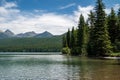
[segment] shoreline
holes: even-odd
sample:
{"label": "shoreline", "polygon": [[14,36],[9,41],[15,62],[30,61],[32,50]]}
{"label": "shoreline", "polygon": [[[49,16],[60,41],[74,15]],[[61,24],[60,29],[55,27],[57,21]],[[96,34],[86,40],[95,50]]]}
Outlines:
{"label": "shoreline", "polygon": [[61,52],[54,52],[58,54],[53,54],[53,52],[0,52],[0,56],[3,55],[61,55]]}
{"label": "shoreline", "polygon": [[120,57],[103,57],[103,59],[107,59],[116,60],[120,60]]}
{"label": "shoreline", "polygon": [[[27,52],[25,54],[23,54],[24,52],[0,52],[0,56],[2,56],[2,55],[66,55],[61,53],[61,52],[55,52],[60,54],[48,54],[48,53],[52,53],[52,52]],[[120,57],[109,57],[109,56],[108,57],[88,57],[88,58],[94,58],[94,59],[106,59],[106,60],[120,60]],[[81,56],[78,56],[81,57]],[[19,53],[17,54],[17,53]],[[42,53],[40,54],[40,53]],[[46,54],[47,53],[47,54]]]}

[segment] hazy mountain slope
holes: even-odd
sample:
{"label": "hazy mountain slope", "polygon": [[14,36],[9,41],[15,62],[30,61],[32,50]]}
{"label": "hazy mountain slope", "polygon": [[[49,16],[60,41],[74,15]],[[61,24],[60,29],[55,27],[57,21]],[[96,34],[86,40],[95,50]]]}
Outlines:
{"label": "hazy mountain slope", "polygon": [[7,38],[9,38],[9,36],[1,32],[0,33],[0,39]]}
{"label": "hazy mountain slope", "polygon": [[60,36],[55,36],[57,37],[45,38],[16,38],[4,39],[0,39],[0,51],[4,52],[11,51],[11,52],[14,51],[14,52],[19,51],[25,51],[29,52],[30,50],[30,52],[45,51],[60,51],[62,47],[62,37]]}
{"label": "hazy mountain slope", "polygon": [[38,34],[34,37],[43,38],[50,37],[54,36],[50,33],[46,31],[40,34]]}
{"label": "hazy mountain slope", "polygon": [[33,37],[37,35],[37,32],[36,34],[33,30],[32,32],[21,33],[16,35],[16,37]]}
{"label": "hazy mountain slope", "polygon": [[13,37],[14,35],[14,33],[8,29],[4,32],[3,33],[10,37]]}

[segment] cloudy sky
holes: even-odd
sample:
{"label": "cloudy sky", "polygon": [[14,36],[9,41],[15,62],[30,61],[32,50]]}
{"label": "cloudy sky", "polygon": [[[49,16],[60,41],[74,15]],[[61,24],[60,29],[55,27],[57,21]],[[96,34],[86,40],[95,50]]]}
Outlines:
{"label": "cloudy sky", "polygon": [[[90,10],[94,10],[93,9],[95,5],[96,0],[0,0],[0,30],[5,31],[3,30],[9,29],[15,33],[17,34],[23,32],[34,31],[38,33],[45,32],[43,31],[48,31],[52,33],[53,34],[58,35],[62,34],[67,31],[67,29],[72,27],[73,26],[77,26],[77,21],[78,23],[79,15],[82,13],[84,16],[86,20]],[[106,6],[106,11],[109,15],[110,11],[110,8],[113,6],[116,12],[120,6],[120,0],[103,0]]]}

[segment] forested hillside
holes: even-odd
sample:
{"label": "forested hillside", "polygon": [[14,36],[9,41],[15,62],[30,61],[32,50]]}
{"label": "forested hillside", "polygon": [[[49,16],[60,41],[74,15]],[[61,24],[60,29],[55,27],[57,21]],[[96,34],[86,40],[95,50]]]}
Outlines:
{"label": "forested hillside", "polygon": [[55,36],[57,37],[45,38],[12,38],[4,39],[0,39],[0,52],[9,52],[7,51],[12,52],[45,52],[50,51],[48,52],[56,51],[60,51],[62,47],[62,38],[61,40],[62,36]]}

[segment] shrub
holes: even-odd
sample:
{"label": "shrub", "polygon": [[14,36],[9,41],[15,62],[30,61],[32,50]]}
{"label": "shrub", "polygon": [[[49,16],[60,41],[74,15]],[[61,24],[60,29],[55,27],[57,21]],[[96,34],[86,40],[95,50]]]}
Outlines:
{"label": "shrub", "polygon": [[71,52],[70,48],[66,47],[62,49],[62,53],[65,54],[66,54],[70,55],[71,53]]}

